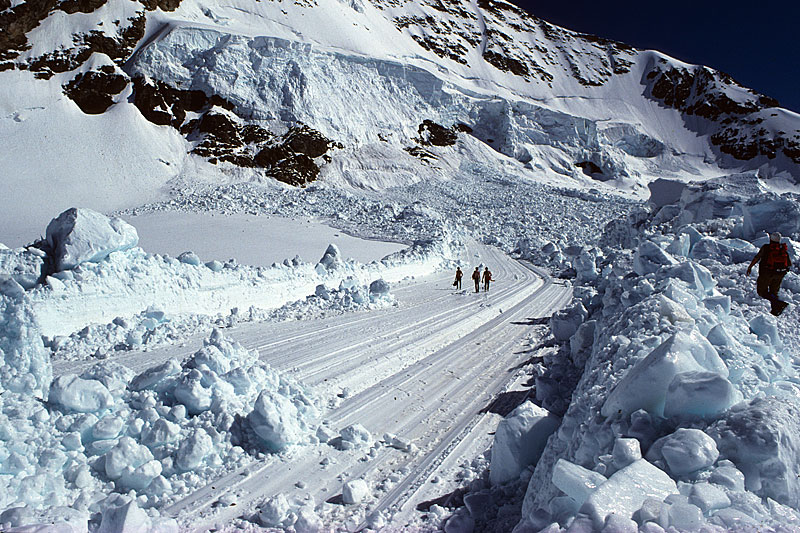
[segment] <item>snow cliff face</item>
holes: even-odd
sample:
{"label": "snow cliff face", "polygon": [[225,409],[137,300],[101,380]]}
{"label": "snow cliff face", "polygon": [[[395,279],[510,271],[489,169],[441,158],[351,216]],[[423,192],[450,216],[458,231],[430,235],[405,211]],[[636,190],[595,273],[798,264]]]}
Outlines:
{"label": "snow cliff face", "polygon": [[[153,156],[170,164],[157,172],[156,184],[190,173],[202,161],[247,169],[250,173],[301,186],[322,176],[336,183],[372,188],[415,181],[422,172],[445,177],[459,166],[437,163],[443,152],[424,135],[426,120],[458,134],[452,144],[467,145],[461,156],[474,157],[476,150],[490,149],[497,161],[516,160],[520,174],[570,181],[597,180],[636,190],[658,176],[693,177],[719,174],[719,168],[760,169],[763,176],[796,176],[800,155],[800,116],[779,108],[777,102],[738,85],[731,77],[710,68],[684,64],[661,54],[559,28],[504,2],[488,1],[319,0],[293,3],[237,1],[232,2],[96,0],[39,3],[1,2],[0,75],[26,87],[49,87],[50,100],[64,93],[75,106],[45,107],[54,120],[81,120],[135,106],[139,111],[116,118],[119,128],[156,129],[173,139]],[[5,97],[4,107],[24,108],[19,91]],[[32,125],[7,120],[2,132],[12,134]],[[105,142],[99,130],[96,139],[77,150],[93,152]],[[19,166],[21,156],[11,154],[6,166]]]}

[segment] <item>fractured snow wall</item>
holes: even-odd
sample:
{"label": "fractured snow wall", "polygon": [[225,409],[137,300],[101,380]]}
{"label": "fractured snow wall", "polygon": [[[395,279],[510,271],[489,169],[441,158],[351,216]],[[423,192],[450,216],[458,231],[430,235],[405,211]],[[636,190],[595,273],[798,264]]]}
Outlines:
{"label": "fractured snow wall", "polygon": [[603,179],[636,174],[653,158],[666,157],[663,143],[646,135],[630,124],[607,126],[605,133],[595,121],[561,112],[530,102],[480,95],[442,80],[433,73],[415,66],[318,48],[310,44],[269,37],[248,37],[192,27],[175,27],[141,50],[132,61],[132,74],[154,78],[181,89],[192,89],[218,95],[234,104],[239,117],[284,128],[302,121],[349,148],[385,140],[395,145],[408,146],[416,136],[423,120],[430,119],[447,126],[462,122],[473,128],[473,135],[505,155],[540,168],[547,167],[563,175],[577,175],[581,172],[574,164],[589,161],[603,172]]}

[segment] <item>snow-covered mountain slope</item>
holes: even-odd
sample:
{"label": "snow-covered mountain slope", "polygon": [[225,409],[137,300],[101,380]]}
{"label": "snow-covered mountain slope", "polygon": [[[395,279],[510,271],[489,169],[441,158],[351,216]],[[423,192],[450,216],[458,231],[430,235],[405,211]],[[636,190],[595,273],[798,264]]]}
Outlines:
{"label": "snow-covered mountain slope", "polygon": [[458,172],[462,161],[477,158],[517,166],[518,175],[567,183],[596,180],[639,192],[654,177],[702,178],[722,174],[721,169],[760,169],[762,177],[781,177],[795,184],[800,156],[800,118],[711,68],[681,63],[664,55],[564,30],[504,2],[453,0],[410,1],[314,0],[297,2],[100,0],[41,3],[6,1],[0,19],[4,32],[0,40],[0,82],[9,89],[1,98],[0,136],[15,143],[0,156],[5,173],[1,188],[10,205],[26,205],[28,214],[6,209],[7,216],[35,216],[32,199],[41,198],[56,203],[38,217],[37,227],[82,196],[92,208],[112,209],[156,198],[165,183],[273,178],[296,185],[319,178],[331,184],[373,189],[412,183],[431,175],[446,178]]}

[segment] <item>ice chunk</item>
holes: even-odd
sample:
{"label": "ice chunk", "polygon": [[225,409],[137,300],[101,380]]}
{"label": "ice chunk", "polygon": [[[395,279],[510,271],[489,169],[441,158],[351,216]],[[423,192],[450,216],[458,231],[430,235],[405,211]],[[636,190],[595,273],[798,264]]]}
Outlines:
{"label": "ice chunk", "polygon": [[671,204],[677,203],[680,199],[683,192],[686,188],[686,183],[678,180],[672,180],[663,178],[659,178],[648,183],[648,187],[650,192],[649,203],[658,208]]}
{"label": "ice chunk", "polygon": [[551,330],[556,340],[561,341],[567,341],[577,330],[580,325],[586,320],[588,313],[586,309],[580,301],[568,308],[560,311],[554,314],[549,321]]}
{"label": "ice chunk", "polygon": [[575,333],[570,338],[570,353],[573,363],[579,368],[583,368],[591,352],[593,346],[597,320],[588,320],[579,326]]}
{"label": "ice chunk", "polygon": [[634,255],[633,264],[633,268],[636,273],[640,275],[644,275],[655,272],[663,266],[675,265],[677,262],[670,254],[666,252],[657,244],[651,241],[644,241],[637,249]]}
{"label": "ice chunk", "polygon": [[795,200],[783,199],[774,194],[764,194],[750,199],[740,205],[743,216],[743,238],[751,240],[765,232],[772,232],[777,231],[786,235],[800,232],[800,207]]}
{"label": "ice chunk", "polygon": [[344,448],[367,446],[372,443],[372,437],[368,430],[359,424],[353,424],[348,426],[341,431],[341,437]]}
{"label": "ice chunk", "polygon": [[731,505],[731,501],[724,490],[714,485],[705,482],[693,485],[689,498],[689,502],[699,507],[705,515],[712,511],[728,507]]}
{"label": "ice chunk", "polygon": [[[771,397],[755,399],[746,404],[735,405],[726,415],[706,430],[716,442],[720,452],[745,474],[747,489],[764,498],[771,498],[783,504],[796,508],[800,503],[800,478],[797,474],[797,459],[800,448],[800,399],[794,396],[787,395],[779,398]],[[726,476],[712,474],[712,479],[719,483]],[[730,481],[736,483],[735,474],[732,474]]]}
{"label": "ice chunk", "polygon": [[138,391],[156,388],[157,385],[170,376],[175,376],[179,374],[181,370],[180,364],[175,359],[171,359],[166,362],[146,370],[132,379],[129,388],[134,391]]}
{"label": "ice chunk", "polygon": [[583,249],[573,262],[573,266],[576,271],[577,279],[581,281],[592,281],[598,278],[599,273],[596,264],[596,257],[587,250]]}
{"label": "ice chunk", "polygon": [[341,267],[343,263],[342,262],[341,253],[338,247],[334,244],[330,244],[318,264],[323,266],[326,271],[334,270]]}
{"label": "ice chunk", "polygon": [[770,315],[758,315],[749,321],[750,331],[761,339],[765,339],[769,344],[777,348],[782,347],[782,342],[777,327],[777,321],[775,317]]}
{"label": "ice chunk", "polygon": [[656,441],[648,452],[648,459],[654,460],[660,454],[665,460],[672,474],[681,475],[686,474],[710,467],[720,455],[714,439],[699,429],[687,428],[681,428],[672,433]]}
{"label": "ice chunk", "polygon": [[662,500],[667,496],[678,492],[676,484],[667,474],[644,459],[640,459],[615,473],[604,483],[591,493],[581,508],[581,512],[587,513],[591,518],[596,528],[601,528],[609,515],[614,514],[630,519],[636,511],[640,509],[647,498],[653,498]]}
{"label": "ice chunk", "polygon": [[665,399],[664,416],[669,417],[678,417],[695,416],[708,420],[716,418],[722,413],[743,399],[741,393],[724,377],[716,373],[704,371],[691,371],[677,374],[669,386]]}
{"label": "ice chunk", "polygon": [[344,504],[351,504],[360,503],[366,499],[370,492],[367,483],[361,479],[357,479],[344,483],[342,496]]}
{"label": "ice chunk", "polygon": [[639,409],[643,409],[652,414],[662,416],[669,386],[676,375],[683,372],[708,370],[727,377],[729,371],[712,345],[696,329],[689,332],[679,332],[671,336],[643,359],[637,362],[616,385],[607,398],[601,410],[603,416],[609,417],[617,415],[626,416]]}
{"label": "ice chunk", "polygon": [[294,524],[295,533],[317,533],[323,530],[324,525],[322,521],[311,506],[304,506],[298,511],[297,518]]}
{"label": "ice chunk", "polygon": [[0,250],[0,277],[7,276],[14,280],[22,287],[26,289],[31,289],[37,285],[43,274],[44,260],[40,255],[27,250],[6,250]]}
{"label": "ice chunk", "polygon": [[642,458],[642,455],[639,441],[634,438],[616,438],[612,452],[614,465],[617,469],[621,469]]}
{"label": "ice chunk", "polygon": [[173,389],[173,394],[176,400],[184,405],[190,414],[198,414],[207,410],[211,407],[213,390],[203,382],[201,373],[197,370],[193,370],[183,376]]}
{"label": "ice chunk", "polygon": [[[136,469],[155,459],[148,448],[139,444],[132,438],[128,436],[123,436],[116,445],[105,454],[105,470],[108,478],[114,480],[121,479],[124,485],[134,488],[143,488],[139,486],[131,486],[126,481],[133,481],[137,485],[142,485],[142,478],[147,473],[143,471],[136,473]],[[152,475],[148,481],[161,474],[160,463],[156,471],[153,467],[148,472]]]}
{"label": "ice chunk", "polygon": [[638,525],[632,519],[615,514],[610,514],[606,519],[605,524],[600,533],[638,533]]}
{"label": "ice chunk", "polygon": [[50,402],[67,412],[100,412],[109,408],[115,402],[109,390],[100,382],[95,380],[85,380],[73,374],[65,374],[55,379],[51,384],[49,397]]}
{"label": "ice chunk", "polygon": [[669,526],[675,528],[680,531],[699,531],[705,523],[702,511],[695,505],[688,503],[676,503],[668,507],[668,514]]}
{"label": "ice chunk", "polygon": [[720,240],[710,237],[704,237],[692,247],[690,257],[697,260],[706,259],[711,259],[719,262],[723,264],[732,264],[745,262],[749,262],[756,254],[759,251],[749,242],[737,239],[724,239]]}
{"label": "ice chunk", "polygon": [[676,325],[680,323],[687,324],[691,327],[695,324],[695,321],[684,306],[662,293],[657,296],[659,303],[659,310],[660,314],[668,319],[671,323]]}
{"label": "ice chunk", "polygon": [[205,263],[205,266],[210,270],[214,272],[221,272],[224,267],[223,263],[217,260],[213,260]]}
{"label": "ice chunk", "polygon": [[371,282],[369,286],[369,296],[371,303],[378,300],[390,298],[390,286],[384,279],[378,279]]}
{"label": "ice chunk", "polygon": [[175,466],[182,471],[189,471],[194,469],[202,463],[206,456],[212,452],[213,448],[213,441],[207,432],[202,429],[196,429],[187,439],[183,441],[177,451],[175,461]]}
{"label": "ice chunk", "polygon": [[141,442],[150,447],[156,446],[177,440],[180,434],[180,426],[163,418],[159,418],[151,426],[144,429],[141,434]]}
{"label": "ice chunk", "polygon": [[710,271],[706,268],[692,260],[689,260],[673,266],[667,267],[658,273],[665,278],[675,278],[685,282],[691,290],[704,295],[711,294],[716,285],[716,281]]}
{"label": "ice chunk", "polygon": [[519,406],[498,424],[491,450],[490,477],[491,483],[495,485],[518,479],[522,470],[538,461],[550,435],[557,429],[560,422],[559,418],[553,415],[546,410],[529,401]]}
{"label": "ice chunk", "polygon": [[263,525],[269,527],[282,527],[289,517],[290,509],[289,503],[285,495],[279,493],[277,496],[270,498],[260,507],[258,515],[259,522]]}
{"label": "ice chunk", "polygon": [[202,262],[198,256],[194,252],[190,251],[187,251],[180,254],[177,259],[182,263],[194,266],[200,266]]}
{"label": "ice chunk", "polygon": [[606,482],[607,478],[601,474],[587,469],[579,465],[570,462],[563,459],[559,459],[553,468],[552,481],[555,486],[576,502],[578,507],[602,484]]}
{"label": "ice chunk", "polygon": [[708,479],[709,482],[723,487],[733,491],[738,491],[740,492],[745,490],[745,478],[744,474],[728,461],[729,464],[722,464],[724,461],[719,461],[720,464],[714,469]]}
{"label": "ice chunk", "polygon": [[88,209],[71,208],[62,213],[48,224],[46,231],[46,241],[53,251],[55,267],[58,271],[71,269],[83,262],[99,262],[115,251],[127,250],[138,245],[138,235],[134,227],[117,217],[109,217]]}
{"label": "ice chunk", "polygon": [[301,416],[293,402],[286,397],[270,390],[262,390],[259,395],[249,416],[250,423],[254,431],[262,440],[268,449],[272,451],[279,451],[291,444],[299,442],[304,437],[304,427],[301,420]]}
{"label": "ice chunk", "polygon": [[151,521],[146,512],[138,507],[135,500],[131,501],[119,507],[109,507],[103,511],[101,523],[96,533],[124,533],[149,531],[151,527]]}
{"label": "ice chunk", "polygon": [[475,521],[472,517],[465,513],[457,513],[448,518],[444,526],[444,533],[472,533],[475,529]]}
{"label": "ice chunk", "polygon": [[109,414],[100,419],[93,428],[92,432],[94,440],[104,440],[116,438],[121,432],[124,426],[124,420],[118,416]]}

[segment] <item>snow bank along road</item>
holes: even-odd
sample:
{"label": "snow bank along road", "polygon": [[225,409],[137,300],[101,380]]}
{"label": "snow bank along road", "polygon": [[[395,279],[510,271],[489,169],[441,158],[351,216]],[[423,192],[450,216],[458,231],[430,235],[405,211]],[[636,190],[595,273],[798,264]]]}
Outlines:
{"label": "snow bank along road", "polygon": [[[352,529],[382,518],[394,523],[416,503],[414,495],[481,418],[481,411],[507,386],[515,368],[530,356],[521,349],[530,331],[530,319],[549,316],[571,299],[571,288],[550,279],[544,272],[512,260],[495,249],[483,248],[471,259],[489,266],[496,281],[488,292],[475,293],[469,278],[474,265],[465,267],[464,291],[453,290],[451,272],[405,282],[392,289],[400,305],[389,309],[348,314],[314,321],[242,324],[226,331],[225,336],[259,352],[262,359],[277,369],[284,370],[333,402],[324,419],[334,434],[352,424],[362,424],[378,442],[388,432],[417,446],[412,452],[378,444],[344,451],[326,443],[292,448],[281,454],[261,457],[171,505],[166,511],[191,528],[212,527],[253,512],[263,499],[283,493],[290,501],[334,502],[320,515]],[[173,357],[181,359],[195,352],[202,340],[198,337],[184,344],[143,353],[131,353],[114,359],[138,372]],[[338,505],[343,483],[360,477],[371,487],[371,496],[361,505]],[[75,363],[56,365],[55,373],[76,372]]]}

